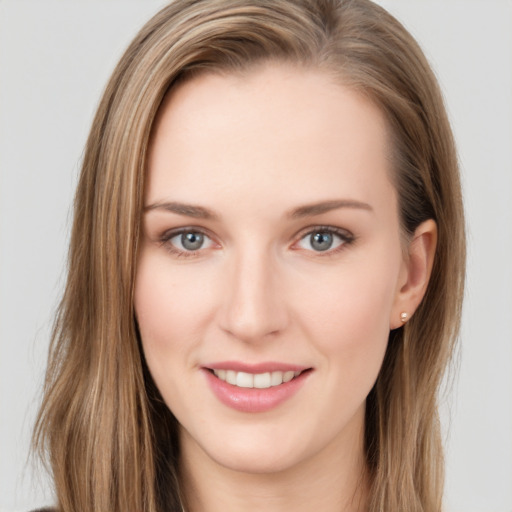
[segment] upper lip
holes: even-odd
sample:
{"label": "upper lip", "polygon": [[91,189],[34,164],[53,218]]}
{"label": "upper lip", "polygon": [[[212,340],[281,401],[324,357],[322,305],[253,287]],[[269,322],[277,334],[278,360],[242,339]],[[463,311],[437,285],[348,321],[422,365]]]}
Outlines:
{"label": "upper lip", "polygon": [[238,361],[222,361],[204,365],[204,368],[211,370],[231,370],[254,374],[258,374],[277,371],[284,371],[282,372],[291,371],[303,371],[311,368],[310,367],[299,365],[272,361],[256,363],[246,363]]}

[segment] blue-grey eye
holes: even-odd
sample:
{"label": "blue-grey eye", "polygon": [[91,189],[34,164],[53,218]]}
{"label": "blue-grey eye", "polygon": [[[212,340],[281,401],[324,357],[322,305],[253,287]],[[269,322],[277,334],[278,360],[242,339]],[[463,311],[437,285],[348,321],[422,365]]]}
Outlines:
{"label": "blue-grey eye", "polygon": [[189,252],[197,251],[203,249],[210,247],[212,243],[211,239],[202,233],[195,231],[183,231],[170,238],[170,242],[178,251]]}
{"label": "blue-grey eye", "polygon": [[317,251],[325,251],[331,248],[333,244],[333,237],[332,233],[319,232],[310,235],[310,243],[312,248]]}
{"label": "blue-grey eye", "polygon": [[197,250],[201,248],[204,242],[204,237],[201,233],[193,232],[187,233],[181,233],[181,243],[183,247],[187,250],[193,251]]}
{"label": "blue-grey eye", "polygon": [[310,250],[316,252],[323,252],[337,248],[347,241],[347,237],[345,237],[332,231],[318,229],[307,234],[300,240],[298,245],[302,249]]}

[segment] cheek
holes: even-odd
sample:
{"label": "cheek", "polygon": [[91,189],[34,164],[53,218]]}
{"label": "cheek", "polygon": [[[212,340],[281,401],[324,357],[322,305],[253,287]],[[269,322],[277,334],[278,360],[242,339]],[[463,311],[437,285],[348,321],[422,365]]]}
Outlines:
{"label": "cheek", "polygon": [[328,359],[336,364],[341,364],[356,380],[358,375],[365,375],[367,371],[376,376],[379,370],[389,337],[389,321],[395,297],[396,283],[400,265],[400,254],[395,258],[374,258],[370,261],[359,260],[351,262],[337,272],[333,272],[323,280],[318,281],[306,293],[302,290],[300,305],[303,325],[311,339],[315,339],[317,347]]}
{"label": "cheek", "polygon": [[188,363],[184,360],[185,354],[193,350],[195,344],[199,343],[201,326],[205,316],[201,311],[208,308],[205,303],[205,289],[200,286],[201,280],[200,276],[191,281],[190,276],[178,270],[170,271],[169,263],[148,251],[150,254],[142,254],[139,262],[135,284],[134,304],[144,352],[150,370],[158,384],[159,373],[165,374],[171,365],[175,365],[178,372]]}

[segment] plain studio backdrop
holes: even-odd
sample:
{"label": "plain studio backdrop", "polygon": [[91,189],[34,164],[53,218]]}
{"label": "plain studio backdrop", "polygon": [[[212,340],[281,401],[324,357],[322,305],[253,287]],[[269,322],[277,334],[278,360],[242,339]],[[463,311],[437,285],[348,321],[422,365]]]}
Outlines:
{"label": "plain studio backdrop", "polygon": [[[52,316],[62,289],[70,219],[71,204],[86,137],[99,97],[117,60],[142,23],[166,3],[162,0],[106,0],[100,1],[0,0],[0,465],[0,511],[21,511],[52,502],[49,482],[41,471],[32,471],[27,461],[30,433],[39,401]],[[442,409],[447,455],[447,512],[512,512],[512,2],[495,0],[383,0],[379,1],[399,18],[421,43],[437,74],[445,95],[460,154],[469,234],[468,281],[458,373]]]}

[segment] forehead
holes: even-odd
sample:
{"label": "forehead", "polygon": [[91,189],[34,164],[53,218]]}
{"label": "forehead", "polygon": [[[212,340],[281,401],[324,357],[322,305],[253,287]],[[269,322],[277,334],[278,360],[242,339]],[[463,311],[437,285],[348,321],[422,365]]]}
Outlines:
{"label": "forehead", "polygon": [[211,202],[213,193],[228,200],[230,195],[256,196],[270,204],[273,198],[282,203],[279,192],[286,196],[286,202],[306,203],[331,197],[355,195],[354,199],[383,201],[382,193],[395,194],[390,179],[389,137],[384,117],[378,108],[365,97],[338,83],[325,72],[279,64],[268,64],[241,74],[203,74],[180,84],[167,95],[158,113],[151,141],[148,164],[147,201],[166,199],[160,195],[177,194],[184,200]]}

